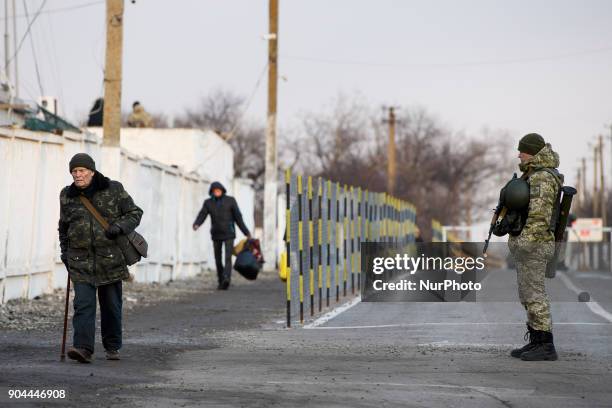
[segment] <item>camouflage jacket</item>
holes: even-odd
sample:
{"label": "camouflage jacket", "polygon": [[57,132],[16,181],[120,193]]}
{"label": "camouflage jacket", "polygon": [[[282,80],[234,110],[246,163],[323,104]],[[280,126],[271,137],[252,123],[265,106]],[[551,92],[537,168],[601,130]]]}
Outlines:
{"label": "camouflage jacket", "polygon": [[553,151],[550,144],[546,144],[539,152],[526,162],[519,165],[520,171],[531,173],[527,180],[530,186],[530,199],[527,218],[525,225],[520,234],[515,237],[511,236],[509,239],[512,243],[517,244],[529,242],[536,242],[541,243],[554,241],[554,233],[551,228],[551,220],[558,196],[560,186],[563,182],[563,176],[559,174],[559,179],[556,179],[554,175],[542,169],[556,169],[559,165],[559,157],[557,153]]}
{"label": "camouflage jacket", "polygon": [[64,188],[60,194],[60,206],[59,235],[62,258],[67,264],[72,282],[90,283],[98,286],[129,278],[129,272],[122,253],[116,241],[107,238],[102,227],[90,213],[79,199],[79,195],[84,194],[110,224],[115,224],[119,226],[124,234],[130,233],[139,225],[143,212],[133,201],[129,194],[125,191],[121,183],[110,180],[97,171],[90,186],[84,190],[80,190],[73,184]]}
{"label": "camouflage jacket", "polygon": [[128,116],[128,125],[131,127],[152,127],[152,120],[151,116],[147,113],[141,105],[137,105],[134,109],[132,113]]}

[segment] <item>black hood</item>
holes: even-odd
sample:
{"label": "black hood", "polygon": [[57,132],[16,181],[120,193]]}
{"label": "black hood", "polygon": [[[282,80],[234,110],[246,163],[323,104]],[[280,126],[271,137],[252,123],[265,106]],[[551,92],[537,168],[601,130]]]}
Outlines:
{"label": "black hood", "polygon": [[110,185],[110,179],[106,177],[100,172],[96,171],[92,179],[91,183],[88,187],[84,189],[80,189],[73,183],[69,186],[68,193],[67,192],[68,197],[78,197],[82,191],[87,197],[92,197],[94,193],[98,191],[107,189]]}
{"label": "black hood", "polygon": [[226,194],[226,190],[225,188],[220,182],[216,181],[212,183],[209,189],[209,195],[212,196],[213,196],[212,191],[217,188],[221,190],[224,196]]}

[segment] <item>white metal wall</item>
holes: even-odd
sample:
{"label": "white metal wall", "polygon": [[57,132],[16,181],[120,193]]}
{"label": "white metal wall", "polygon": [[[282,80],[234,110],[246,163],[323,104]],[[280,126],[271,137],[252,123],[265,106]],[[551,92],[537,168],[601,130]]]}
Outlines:
{"label": "white metal wall", "polygon": [[[255,231],[254,219],[255,213],[255,195],[251,180],[242,178],[235,178],[233,181],[233,186],[231,195],[236,199],[243,217],[244,223],[254,237]],[[236,241],[241,240],[244,236],[244,235],[237,226],[236,229]]]}
{"label": "white metal wall", "polygon": [[[72,182],[67,168],[69,160],[77,152],[87,152],[99,163],[100,155],[100,138],[93,135],[68,133],[62,137],[45,133],[20,130],[0,129],[0,304],[12,298],[24,297],[31,298],[66,284],[66,272],[60,260],[57,227],[59,215],[59,191]],[[191,226],[205,198],[211,181],[191,173],[187,174],[180,169],[122,151],[120,181],[144,212],[139,230],[149,242],[149,258],[132,267],[137,281],[160,282],[196,275],[203,269],[215,267],[209,231],[209,219],[198,232],[193,232]],[[237,180],[230,183],[241,208],[248,227],[253,229],[254,196],[252,187],[244,181]]]}

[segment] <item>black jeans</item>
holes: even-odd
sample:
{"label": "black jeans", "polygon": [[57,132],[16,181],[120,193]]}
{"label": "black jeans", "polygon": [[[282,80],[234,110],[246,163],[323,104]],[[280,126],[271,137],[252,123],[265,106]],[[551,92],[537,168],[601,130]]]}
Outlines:
{"label": "black jeans", "polygon": [[96,312],[96,288],[100,305],[102,342],[105,350],[119,350],[122,345],[122,282],[118,281],[113,283],[97,287],[86,283],[74,283],[75,296],[73,303],[74,308],[73,325],[73,347],[85,349],[93,353],[95,340]]}
{"label": "black jeans", "polygon": [[[229,239],[227,240],[215,240],[213,241],[215,260],[217,272],[218,280],[220,284],[224,279],[231,280],[232,264],[232,259],[231,261],[234,239]],[[222,253],[222,249],[223,245],[225,248],[225,262],[223,263]]]}

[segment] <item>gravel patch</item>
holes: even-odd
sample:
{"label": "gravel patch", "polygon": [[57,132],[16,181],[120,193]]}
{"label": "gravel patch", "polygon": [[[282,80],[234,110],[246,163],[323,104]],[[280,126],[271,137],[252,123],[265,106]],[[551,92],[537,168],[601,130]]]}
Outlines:
{"label": "gravel patch", "polygon": [[[65,289],[57,289],[51,293],[38,296],[32,299],[13,299],[0,306],[0,330],[28,331],[37,330],[60,329],[63,325],[65,294]],[[166,301],[172,301],[196,293],[204,293],[216,290],[217,283],[215,272],[207,271],[191,278],[172,281],[165,283],[149,283],[123,282],[123,306],[124,312],[128,312],[138,307],[144,307]],[[235,273],[232,280],[232,285],[239,285],[245,281]],[[72,300],[75,292],[71,289],[71,302],[69,308],[69,317],[72,317]],[[270,279],[274,278],[273,274],[261,274],[259,279]]]}

